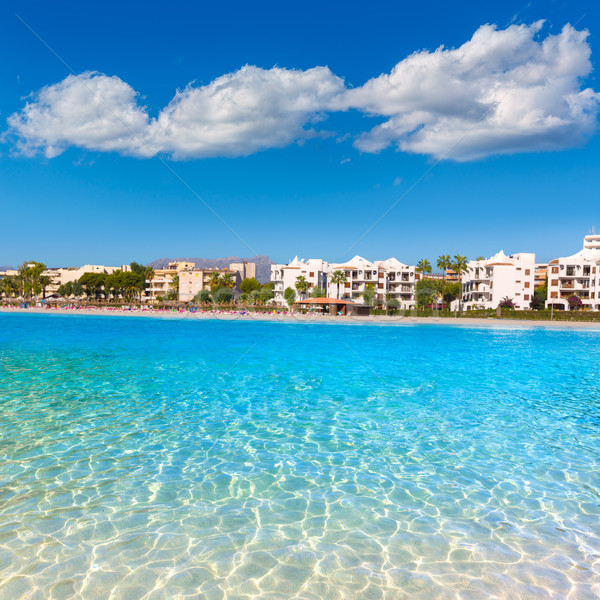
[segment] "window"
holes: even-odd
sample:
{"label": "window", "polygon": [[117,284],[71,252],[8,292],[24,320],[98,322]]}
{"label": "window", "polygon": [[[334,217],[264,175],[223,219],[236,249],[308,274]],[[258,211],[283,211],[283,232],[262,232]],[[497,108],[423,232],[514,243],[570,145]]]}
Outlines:
{"label": "window", "polygon": [[529,300],[529,295],[527,294],[524,295],[524,300],[527,301]]}
{"label": "window", "polygon": [[558,286],[558,280],[551,280],[551,286]]}
{"label": "window", "polygon": [[558,298],[558,292],[551,292],[551,298]]}
{"label": "window", "polygon": [[310,277],[314,277],[314,272],[310,272],[309,275]]}
{"label": "window", "polygon": [[530,269],[526,269],[525,271],[525,275],[527,276],[530,275]]}
{"label": "window", "polygon": [[558,273],[559,270],[557,266],[553,266],[551,272],[554,273]]}
{"label": "window", "polygon": [[530,286],[530,282],[525,282],[525,283],[524,287],[527,288],[531,287]]}

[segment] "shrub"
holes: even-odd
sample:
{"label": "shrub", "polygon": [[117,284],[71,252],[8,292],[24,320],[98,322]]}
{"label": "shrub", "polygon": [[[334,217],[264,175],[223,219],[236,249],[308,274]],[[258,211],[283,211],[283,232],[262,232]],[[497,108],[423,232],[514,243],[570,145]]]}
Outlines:
{"label": "shrub", "polygon": [[209,303],[211,300],[211,296],[209,290],[206,288],[204,288],[201,290],[195,295],[194,300],[195,303],[204,304]]}
{"label": "shrub", "polygon": [[252,291],[260,289],[261,286],[257,279],[253,277],[254,278],[245,278],[240,284],[240,292],[246,294],[250,294]]}
{"label": "shrub", "polygon": [[507,309],[514,310],[516,307],[514,302],[511,298],[507,297],[506,297],[499,303],[498,307],[502,309]]}
{"label": "shrub", "polygon": [[294,289],[290,287],[287,287],[284,291],[283,295],[286,302],[290,307],[292,306],[296,297],[296,293]]}
{"label": "shrub", "polygon": [[582,308],[583,306],[583,302],[581,298],[576,295],[573,295],[568,298],[568,302],[571,310],[578,310]]}
{"label": "shrub", "polygon": [[226,287],[222,287],[217,289],[213,293],[213,300],[215,304],[227,304],[233,301],[233,291]]}

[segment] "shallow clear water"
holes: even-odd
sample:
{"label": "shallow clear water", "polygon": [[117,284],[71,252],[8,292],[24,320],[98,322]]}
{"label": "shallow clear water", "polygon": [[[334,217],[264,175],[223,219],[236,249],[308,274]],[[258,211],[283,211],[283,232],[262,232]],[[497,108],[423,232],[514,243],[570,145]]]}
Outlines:
{"label": "shallow clear water", "polygon": [[229,599],[524,598],[590,599],[600,597],[600,332],[456,328],[445,326],[386,327],[5,314],[0,316],[0,599]]}

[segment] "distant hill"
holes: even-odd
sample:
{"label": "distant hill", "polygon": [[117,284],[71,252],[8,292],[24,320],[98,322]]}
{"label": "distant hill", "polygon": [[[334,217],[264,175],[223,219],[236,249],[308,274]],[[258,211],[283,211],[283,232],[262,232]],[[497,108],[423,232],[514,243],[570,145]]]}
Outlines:
{"label": "distant hill", "polygon": [[243,261],[256,263],[257,267],[257,278],[260,283],[267,283],[270,279],[270,266],[274,263],[265,255],[259,255],[249,258],[244,258],[237,256],[233,256],[218,258],[160,258],[146,265],[157,269],[166,268],[169,262],[182,261],[193,262],[198,268],[211,268],[209,267],[223,268],[228,267],[230,263],[242,262]]}
{"label": "distant hill", "polygon": [[5,265],[0,265],[0,271],[14,270],[15,269],[11,266]]}

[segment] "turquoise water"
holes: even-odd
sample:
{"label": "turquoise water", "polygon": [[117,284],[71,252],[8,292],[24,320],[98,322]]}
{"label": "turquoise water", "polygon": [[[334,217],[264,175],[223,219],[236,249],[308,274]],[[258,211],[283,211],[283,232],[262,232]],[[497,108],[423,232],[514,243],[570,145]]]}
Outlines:
{"label": "turquoise water", "polygon": [[600,331],[469,329],[440,326],[389,327],[42,315],[0,314],[0,599],[291,599],[551,598],[580,600],[600,597]]}

